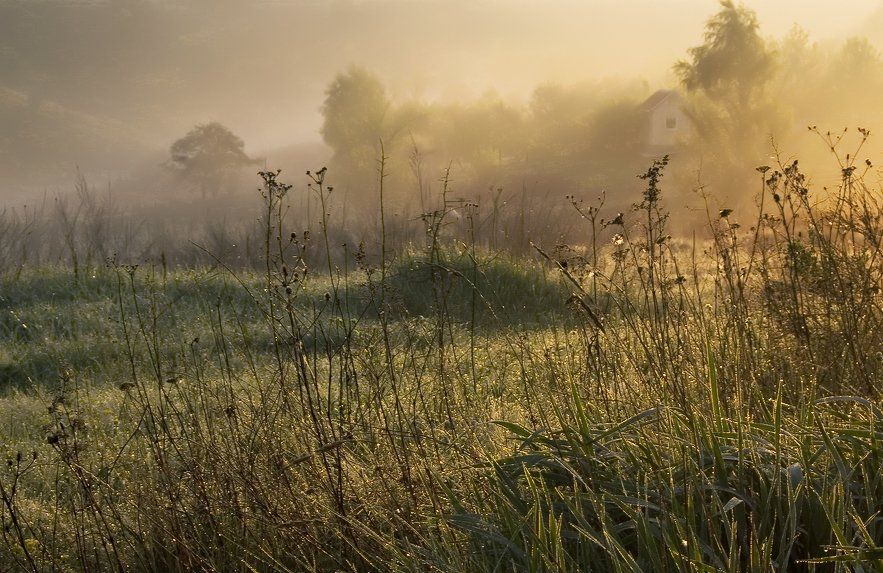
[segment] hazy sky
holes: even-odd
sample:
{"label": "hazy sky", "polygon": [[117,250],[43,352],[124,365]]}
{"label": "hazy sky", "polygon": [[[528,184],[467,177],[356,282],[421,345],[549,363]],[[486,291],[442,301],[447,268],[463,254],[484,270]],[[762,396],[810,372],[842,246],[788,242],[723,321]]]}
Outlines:
{"label": "hazy sky", "polygon": [[[0,0],[0,122],[16,120],[21,102],[49,102],[54,121],[70,122],[77,133],[99,130],[160,150],[194,123],[221,120],[244,137],[252,151],[317,138],[323,92],[335,73],[354,63],[377,72],[394,97],[436,99],[475,97],[490,89],[515,101],[527,101],[534,86],[548,82],[568,83],[610,77],[643,78],[651,88],[672,84],[671,65],[702,39],[704,22],[720,7],[714,0],[193,0]],[[883,17],[881,0],[747,0],[744,4],[757,11],[764,36],[780,37],[796,23],[808,31],[813,41],[840,40],[849,35],[868,34],[879,43]],[[105,145],[120,148],[113,139]]]}
{"label": "hazy sky", "polygon": [[[768,33],[790,27],[795,21],[816,37],[833,37],[855,33],[866,20],[868,16],[881,6],[880,0],[753,0],[744,2],[745,5],[755,10]],[[710,3],[702,2],[706,6]]]}

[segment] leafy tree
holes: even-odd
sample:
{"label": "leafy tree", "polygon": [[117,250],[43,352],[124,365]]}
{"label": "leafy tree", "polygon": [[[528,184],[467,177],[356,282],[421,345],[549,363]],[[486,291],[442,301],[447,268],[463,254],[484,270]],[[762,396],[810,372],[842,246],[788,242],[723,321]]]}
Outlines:
{"label": "leafy tree", "polygon": [[605,80],[565,86],[549,84],[538,87],[533,93],[529,105],[527,137],[531,140],[528,155],[530,168],[543,172],[545,177],[560,175],[565,179],[595,188],[601,187],[614,192],[624,186],[631,185],[634,174],[644,167],[643,148],[646,126],[643,116],[637,110],[639,100],[645,97],[647,86],[639,81],[625,81]]}
{"label": "leafy tree", "polygon": [[600,174],[609,185],[623,185],[632,181],[635,173],[641,170],[646,160],[641,154],[645,144],[647,125],[641,114],[635,112],[636,104],[631,100],[608,103],[591,116],[587,124],[583,161],[592,172]]}
{"label": "leafy tree", "polygon": [[504,160],[513,159],[520,155],[523,141],[521,134],[523,119],[520,111],[506,104],[499,96],[489,91],[478,100],[465,105],[451,105],[439,110],[445,121],[438,138],[446,157],[471,166],[477,171],[486,173],[500,167]]}
{"label": "leafy tree", "polygon": [[321,132],[326,143],[333,149],[336,160],[351,168],[370,165],[376,154],[376,146],[384,134],[385,121],[390,107],[384,88],[378,78],[369,72],[359,67],[351,67],[345,72],[337,75],[326,91],[326,96],[322,109],[324,119]]}
{"label": "leafy tree", "polygon": [[731,0],[722,0],[720,11],[707,21],[703,44],[689,49],[689,59],[676,63],[675,70],[689,96],[687,111],[692,118],[698,138],[693,142],[695,155],[704,156],[703,167],[704,179],[725,193],[729,191],[738,192],[751,170],[766,154],[770,136],[780,133],[787,124],[787,116],[769,96],[768,88],[776,70],[775,54],[760,35],[756,14],[743,6],[738,6]]}
{"label": "leafy tree", "polygon": [[174,142],[170,149],[170,166],[181,175],[195,183],[203,196],[218,189],[226,176],[238,169],[256,162],[244,152],[244,141],[218,122],[197,125],[183,137]]}
{"label": "leafy tree", "polygon": [[866,38],[854,37],[846,40],[842,46],[833,54],[828,64],[826,73],[820,76],[820,84],[817,92],[824,96],[827,115],[828,128],[853,127],[860,125],[878,125],[882,116],[879,104],[879,95],[883,85],[883,61],[877,49]]}
{"label": "leafy tree", "polygon": [[[367,207],[376,199],[373,195],[364,191],[375,187],[378,180],[376,170],[382,141],[384,154],[395,162],[407,163],[418,142],[424,143],[428,134],[427,127],[430,115],[428,106],[416,101],[391,104],[381,81],[373,74],[363,68],[352,66],[344,72],[338,73],[327,89],[322,111],[324,117],[321,133],[325,142],[333,151],[332,164],[337,195],[350,204]],[[411,186],[411,174],[406,170],[394,170],[386,173],[384,178],[387,197],[400,193],[404,199]]]}
{"label": "leafy tree", "polygon": [[[792,109],[801,126],[816,125],[824,129],[840,129],[847,126],[874,125],[880,122],[881,116],[878,103],[880,91],[883,87],[883,62],[878,51],[866,38],[856,37],[846,39],[841,46],[824,48],[809,41],[809,35],[796,27],[777,44],[776,53],[779,71],[773,85],[775,98],[786,102]],[[806,158],[806,151],[801,154]]]}
{"label": "leafy tree", "polygon": [[758,97],[774,72],[774,58],[760,34],[756,14],[743,6],[736,6],[732,0],[722,0],[720,11],[707,22],[704,43],[689,50],[689,61],[680,61],[674,67],[687,91],[702,91],[711,99],[728,103],[741,111],[749,107],[753,98]]}
{"label": "leafy tree", "polygon": [[834,63],[851,79],[866,79],[879,76],[882,64],[880,53],[868,39],[863,37],[855,37],[847,39]]}

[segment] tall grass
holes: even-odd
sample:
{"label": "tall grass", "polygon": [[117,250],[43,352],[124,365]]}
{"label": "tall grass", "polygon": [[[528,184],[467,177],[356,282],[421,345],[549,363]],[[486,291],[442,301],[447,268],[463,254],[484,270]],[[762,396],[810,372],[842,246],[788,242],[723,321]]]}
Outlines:
{"label": "tall grass", "polygon": [[[481,209],[475,202],[453,200],[446,175],[439,195],[421,219],[425,237],[400,249],[380,239],[381,256],[371,256],[372,244],[336,248],[326,214],[314,233],[288,226],[292,189],[277,172],[262,172],[261,265],[244,269],[206,249],[213,266],[189,271],[164,264],[124,265],[120,259],[71,269],[12,267],[3,275],[0,374],[6,381],[0,426],[9,460],[0,474],[1,564],[19,570],[416,571],[684,571],[875,570],[883,565],[880,375],[883,214],[878,190],[866,188],[856,150],[840,159],[841,185],[821,197],[812,191],[796,162],[759,167],[757,213],[740,213],[708,202],[706,239],[671,237],[665,201],[665,157],[642,173],[643,192],[629,213],[606,213],[604,205],[571,201],[586,226],[587,245],[534,243],[535,259],[521,259],[486,249],[475,231]],[[324,169],[311,175],[310,191],[324,209],[333,192]],[[381,203],[375,216],[387,227],[390,215]]]}

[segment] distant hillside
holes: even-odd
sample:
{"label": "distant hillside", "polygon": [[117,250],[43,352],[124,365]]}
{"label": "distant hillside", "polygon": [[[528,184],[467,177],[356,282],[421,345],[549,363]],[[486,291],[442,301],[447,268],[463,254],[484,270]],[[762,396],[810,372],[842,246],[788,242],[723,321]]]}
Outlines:
{"label": "distant hillside", "polygon": [[[140,141],[137,134],[121,122],[72,109],[53,101],[40,99],[21,92],[0,86],[0,151],[0,177],[5,187],[21,188],[36,185],[55,185],[71,179],[77,167],[87,172],[109,172],[126,170],[136,158],[142,157],[149,147]],[[4,194],[10,190],[3,188]]]}

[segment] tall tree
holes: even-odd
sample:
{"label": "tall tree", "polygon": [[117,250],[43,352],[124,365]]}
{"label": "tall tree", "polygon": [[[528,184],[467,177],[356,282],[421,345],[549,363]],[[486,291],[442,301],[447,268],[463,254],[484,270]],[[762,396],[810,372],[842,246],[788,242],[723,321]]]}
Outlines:
{"label": "tall tree", "polygon": [[689,50],[689,60],[677,62],[675,69],[687,91],[701,91],[714,100],[726,103],[743,112],[751,105],[752,100],[758,97],[772,76],[774,65],[773,55],[760,35],[756,14],[742,5],[736,6],[732,0],[721,0],[721,10],[706,23],[704,43]]}
{"label": "tall tree", "polygon": [[698,138],[694,142],[696,154],[705,158],[703,172],[713,183],[725,190],[739,191],[739,185],[768,151],[769,137],[781,131],[784,116],[766,91],[776,68],[774,52],[760,35],[756,14],[742,5],[737,6],[732,0],[721,0],[719,11],[707,21],[703,43],[689,50],[687,59],[676,64],[674,69],[689,97],[688,112],[693,120]]}
{"label": "tall tree", "polygon": [[351,67],[346,71],[337,75],[326,91],[326,96],[322,109],[324,119],[321,131],[324,140],[333,150],[337,161],[344,163],[345,167],[356,168],[370,165],[375,157],[378,141],[383,137],[385,122],[390,106],[383,86],[376,76],[359,67]]}

